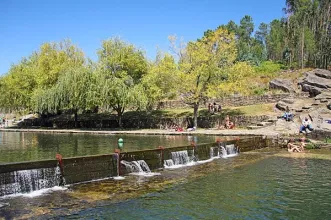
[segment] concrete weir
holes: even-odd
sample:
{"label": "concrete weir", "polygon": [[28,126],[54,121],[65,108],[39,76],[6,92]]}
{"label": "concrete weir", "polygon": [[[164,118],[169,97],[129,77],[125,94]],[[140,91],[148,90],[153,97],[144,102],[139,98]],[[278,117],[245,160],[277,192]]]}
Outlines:
{"label": "concrete weir", "polygon": [[125,175],[129,172],[121,161],[131,162],[144,160],[151,170],[156,170],[164,168],[164,161],[171,159],[172,152],[178,152],[187,151],[186,156],[200,161],[209,159],[215,154],[214,149],[219,149],[223,146],[230,145],[234,145],[240,149],[240,152],[243,152],[266,147],[274,146],[277,144],[271,139],[260,136],[256,136],[227,141],[220,140],[215,143],[203,144],[197,145],[193,143],[189,146],[185,146],[168,148],[160,147],[156,149],[138,151],[114,153],[103,155],[88,156],[82,157],[64,158],[60,155],[56,155],[56,159],[52,160],[35,161],[14,163],[0,164],[0,196],[22,193],[27,193],[33,191],[65,184],[72,184],[99,179],[108,178]]}

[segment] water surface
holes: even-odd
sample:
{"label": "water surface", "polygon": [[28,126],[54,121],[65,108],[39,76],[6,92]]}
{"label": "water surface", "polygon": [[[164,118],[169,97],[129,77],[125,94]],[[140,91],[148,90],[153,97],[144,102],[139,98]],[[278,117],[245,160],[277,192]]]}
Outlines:
{"label": "water surface", "polygon": [[328,168],[331,164],[330,155],[320,151],[314,151],[304,154],[298,157],[283,150],[278,151],[264,149],[256,151],[243,153],[233,158],[215,160],[209,163],[172,170],[161,170],[161,176],[148,177],[128,176],[122,181],[109,180],[69,186],[69,190],[49,194],[34,198],[19,197],[11,199],[0,200],[11,205],[0,209],[0,216],[21,217],[31,218],[37,216],[41,218],[74,219],[331,219],[331,213],[330,207],[331,201],[331,173]]}
{"label": "water surface", "polygon": [[[26,161],[46,159],[54,159],[56,154],[59,153],[66,157],[83,156],[113,153],[115,148],[117,148],[117,142],[119,138],[124,138],[124,151],[151,149],[158,148],[158,146],[170,147],[190,145],[192,141],[199,143],[208,143],[215,142],[218,137],[214,136],[204,136],[168,135],[120,135],[88,134],[80,134],[46,133],[41,133],[33,132],[29,133],[19,132],[0,132],[0,163]],[[226,139],[224,136],[222,139]]]}

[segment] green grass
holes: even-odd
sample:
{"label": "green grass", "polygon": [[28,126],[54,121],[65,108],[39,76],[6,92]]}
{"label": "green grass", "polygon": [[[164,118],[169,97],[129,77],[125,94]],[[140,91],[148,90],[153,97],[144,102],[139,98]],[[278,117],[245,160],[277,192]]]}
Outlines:
{"label": "green grass", "polygon": [[271,103],[272,104],[263,104],[253,105],[237,107],[232,108],[232,110],[236,110],[240,111],[243,115],[251,115],[249,116],[262,115],[271,114],[273,113],[273,109],[275,104]]}

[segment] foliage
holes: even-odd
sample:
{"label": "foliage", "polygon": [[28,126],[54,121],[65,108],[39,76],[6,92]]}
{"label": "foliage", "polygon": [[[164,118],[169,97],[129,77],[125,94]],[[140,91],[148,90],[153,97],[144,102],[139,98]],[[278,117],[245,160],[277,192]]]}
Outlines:
{"label": "foliage", "polygon": [[65,71],[70,68],[75,68],[83,66],[85,62],[85,58],[83,52],[79,49],[73,45],[72,45],[70,40],[65,40],[58,43],[46,43],[40,46],[40,51],[36,53],[37,59],[36,65],[37,65],[35,74],[36,80],[38,87],[43,88],[49,88],[53,86],[57,81],[60,75]]}
{"label": "foliage", "polygon": [[224,75],[227,80],[215,81],[209,88],[209,92],[214,95],[211,96],[216,97],[221,97],[236,94],[246,95],[251,94],[251,89],[254,84],[254,83],[247,84],[247,80],[251,78],[254,78],[256,73],[255,72],[252,66],[251,66],[246,62],[238,62],[232,66],[228,67],[224,72],[225,73]]}
{"label": "foliage", "polygon": [[77,68],[84,65],[85,59],[83,53],[68,40],[66,40],[59,43],[46,43],[41,46],[39,51],[33,53],[27,58],[23,58],[18,64],[12,65],[8,73],[1,79],[0,96],[0,104],[2,108],[10,110],[31,110],[36,106],[31,102],[36,102],[36,98],[33,100],[33,95],[50,88],[56,84],[59,77],[63,72],[70,68]]}
{"label": "foliage", "polygon": [[156,102],[163,100],[170,99],[174,99],[178,97],[178,93],[177,93],[179,85],[179,70],[174,58],[174,57],[169,54],[161,54],[159,51],[156,61],[150,65],[149,69],[148,74],[144,75],[143,80],[142,78],[142,83],[145,89],[145,93],[148,98],[148,107],[152,107]]}
{"label": "foliage", "polygon": [[123,41],[118,38],[113,38],[102,42],[102,48],[98,50],[99,58],[99,62],[96,81],[99,86],[100,101],[99,102],[100,105],[110,107],[117,112],[118,116],[119,124],[122,127],[122,123],[121,119],[125,109],[135,107],[142,110],[148,103],[145,93],[145,89],[141,84],[143,76],[147,74],[147,61],[143,54],[143,52],[132,45]]}
{"label": "foliage", "polygon": [[282,69],[282,65],[281,64],[270,61],[264,61],[266,62],[262,62],[259,66],[254,67],[255,71],[260,75],[271,75],[278,72]]}
{"label": "foliage", "polygon": [[186,47],[179,51],[180,56],[179,65],[181,86],[179,90],[182,100],[186,103],[190,104],[194,109],[194,126],[197,127],[197,121],[198,107],[200,102],[208,98],[208,87],[213,81],[217,79],[222,69],[232,65],[236,57],[236,51],[234,38],[234,34],[230,33],[226,30],[222,28],[219,28],[214,31],[209,33],[201,39],[197,41],[188,43]]}

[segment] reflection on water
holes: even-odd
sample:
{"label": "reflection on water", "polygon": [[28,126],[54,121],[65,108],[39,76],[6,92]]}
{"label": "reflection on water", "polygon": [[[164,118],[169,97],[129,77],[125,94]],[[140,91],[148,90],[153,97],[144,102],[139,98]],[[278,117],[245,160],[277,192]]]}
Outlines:
{"label": "reflection on water", "polygon": [[199,143],[206,143],[215,142],[218,137],[214,136],[196,136],[174,135],[108,135],[74,134],[41,133],[7,132],[0,132],[0,163],[9,162],[27,161],[45,159],[54,159],[56,153],[60,153],[65,157],[81,156],[113,153],[115,148],[117,147],[117,141],[120,137],[124,139],[124,151],[148,149],[156,148],[159,146],[169,147],[190,145],[192,141]]}
{"label": "reflection on water", "polygon": [[162,170],[162,175],[148,178],[139,176],[128,176],[123,181],[108,180],[71,186],[69,191],[57,192],[28,200],[23,197],[0,201],[11,205],[0,209],[0,216],[21,217],[29,218],[37,215],[43,218],[63,218],[67,217],[81,219],[101,219],[110,217],[114,219],[330,219],[331,215],[330,205],[331,201],[331,174],[327,168],[331,166],[330,155],[327,160],[311,159],[308,153],[306,158],[284,157],[280,153],[275,156],[263,150],[256,153],[245,153],[233,158],[215,160],[210,163],[173,170]]}

